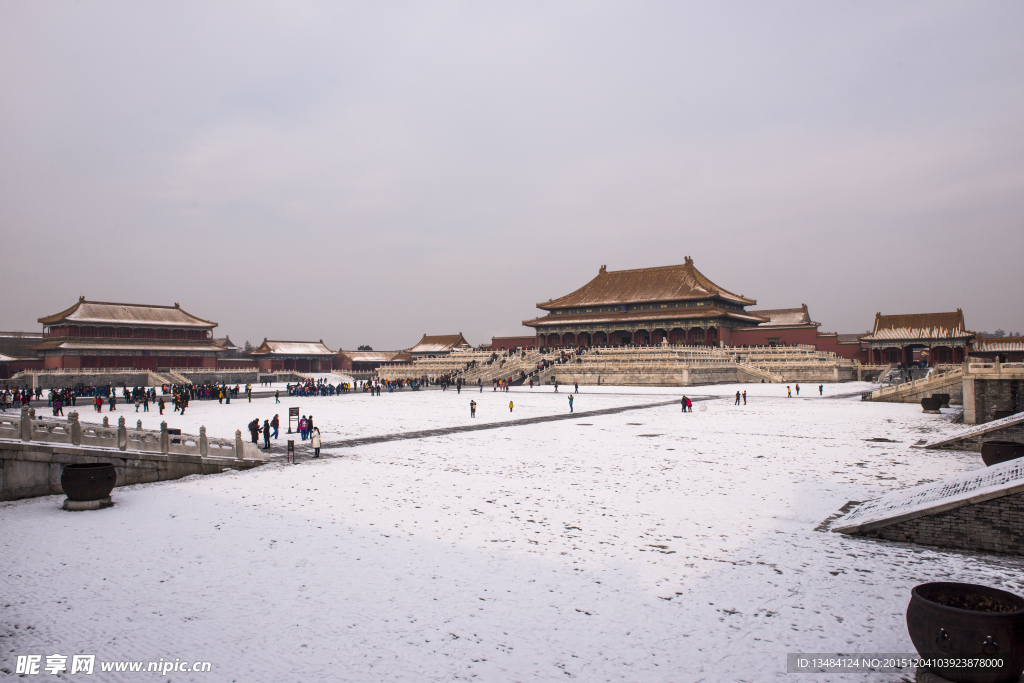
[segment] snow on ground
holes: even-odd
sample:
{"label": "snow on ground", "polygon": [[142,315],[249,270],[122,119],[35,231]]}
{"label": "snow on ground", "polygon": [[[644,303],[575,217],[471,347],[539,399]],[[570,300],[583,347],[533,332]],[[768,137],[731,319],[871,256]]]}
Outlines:
{"label": "snow on ground", "polygon": [[[955,431],[944,416],[924,415],[919,406],[860,402],[863,384],[824,385],[826,396],[785,397],[785,385],[690,387],[688,395],[711,397],[684,416],[676,405],[570,420],[336,449],[321,460],[116,489],[116,507],[86,514],[63,512],[57,496],[0,504],[0,547],[5,588],[1,668],[12,669],[15,654],[96,653],[99,659],[210,659],[214,674],[172,674],[172,680],[522,681],[784,680],[787,652],[913,652],[903,619],[911,587],[922,582],[951,578],[1022,591],[1020,560],[851,538],[814,529],[846,502],[981,467],[977,454],[910,450],[910,444]],[[507,402],[516,402],[512,419],[567,411],[567,397],[548,388],[499,392],[432,391],[301,399],[325,430],[325,440],[469,423],[468,401],[478,400],[482,420],[507,420]],[[195,402],[179,425],[206,423],[212,436],[283,408],[268,398],[224,406]],[[584,387],[576,398],[577,411],[679,398],[679,388]],[[900,676],[859,674],[820,680],[895,680]],[[735,389],[748,391],[748,406],[732,406]]]}
{"label": "snow on ground", "polygon": [[[164,416],[152,404],[148,413],[130,404],[119,403],[111,414],[105,405],[102,414],[80,399],[76,408],[82,422],[100,422],[106,416],[113,425],[123,415],[130,427],[141,419],[145,429],[158,429],[161,420],[167,420],[169,428],[180,428],[185,434],[198,434],[199,426],[206,425],[209,437],[232,438],[237,429],[248,439],[247,426],[255,417],[262,421],[279,415],[282,426],[278,445],[284,441],[290,407],[298,407],[302,416],[312,415],[325,441],[487,422],[524,419],[569,411],[567,389],[518,387],[506,392],[449,389],[405,390],[373,396],[368,392],[352,392],[331,397],[293,397],[282,394],[278,405],[273,397],[246,399],[244,393],[229,404],[221,404],[214,400],[191,401],[183,417],[174,411],[168,398]],[[620,388],[602,387],[591,389],[583,387],[584,393],[574,395],[574,411],[590,410],[677,400],[685,393],[693,396],[709,394],[705,387],[697,387],[688,393],[676,389]],[[477,418],[470,418],[470,400],[478,403]],[[36,410],[39,415],[46,413],[44,408]]]}

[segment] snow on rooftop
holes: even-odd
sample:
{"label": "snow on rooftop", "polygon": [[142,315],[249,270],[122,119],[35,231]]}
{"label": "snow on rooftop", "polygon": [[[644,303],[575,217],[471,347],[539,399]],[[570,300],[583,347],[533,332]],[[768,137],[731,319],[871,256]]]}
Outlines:
{"label": "snow on rooftop", "polygon": [[1019,423],[1024,422],[1024,412],[1020,412],[1006,417],[976,425],[963,427],[953,435],[935,442],[928,443],[924,448],[936,448],[948,442],[955,441],[977,435],[1000,429],[1007,426]]}
{"label": "snow on rooftop", "polygon": [[862,503],[833,525],[833,531],[848,532],[881,522],[890,523],[941,509],[947,509],[955,504],[998,494],[1004,495],[1024,489],[1024,460],[1016,459],[990,467],[983,467],[978,470],[958,474],[933,483],[929,483],[890,493],[878,499]]}

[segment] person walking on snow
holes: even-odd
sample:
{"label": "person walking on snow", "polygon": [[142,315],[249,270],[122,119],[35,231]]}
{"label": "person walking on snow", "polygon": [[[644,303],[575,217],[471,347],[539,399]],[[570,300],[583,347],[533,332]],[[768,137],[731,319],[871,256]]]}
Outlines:
{"label": "person walking on snow", "polygon": [[579,387],[578,383],[575,383],[574,386],[574,393],[578,393]]}
{"label": "person walking on snow", "polygon": [[511,400],[509,403],[510,414],[513,410],[513,403]]}
{"label": "person walking on snow", "polygon": [[737,390],[735,398],[735,404],[733,405],[740,405],[741,396],[741,392]]}
{"label": "person walking on snow", "polygon": [[795,388],[797,396],[799,396],[800,388],[799,384],[797,383],[795,386]]}
{"label": "person walking on snow", "polygon": [[569,394],[568,398],[570,413],[573,413],[573,395]]}
{"label": "person walking on snow", "polygon": [[791,398],[792,396],[792,391],[790,387],[788,385],[787,388],[787,398]]}
{"label": "person walking on snow", "polygon": [[270,446],[270,433],[271,429],[269,421],[265,419],[262,430],[264,438],[264,446],[265,450],[269,450]]}
{"label": "person walking on snow", "polygon": [[320,433],[319,429],[314,427],[312,430],[310,437],[311,439],[311,444],[314,449],[314,458],[319,458],[321,445],[321,440]]}
{"label": "person walking on snow", "polygon": [[470,401],[471,418],[475,418],[476,410],[476,402],[473,400]]}
{"label": "person walking on snow", "polygon": [[273,419],[270,424],[273,429],[273,437],[275,440],[278,438],[279,428],[279,415],[276,413]]}
{"label": "person walking on snow", "polygon": [[280,399],[279,397],[280,393],[279,390],[276,390],[275,393],[275,403],[278,404],[280,403]]}
{"label": "person walking on snow", "polygon": [[819,385],[819,395],[822,396],[823,394],[823,385]]}
{"label": "person walking on snow", "polygon": [[686,411],[692,413],[692,402],[688,397],[685,399],[686,403]]}
{"label": "person walking on snow", "polygon": [[743,401],[743,405],[746,405],[746,391],[744,390],[742,394]]}
{"label": "person walking on snow", "polygon": [[686,410],[687,399],[685,395],[681,398],[681,407],[683,414],[684,412],[685,414]]}

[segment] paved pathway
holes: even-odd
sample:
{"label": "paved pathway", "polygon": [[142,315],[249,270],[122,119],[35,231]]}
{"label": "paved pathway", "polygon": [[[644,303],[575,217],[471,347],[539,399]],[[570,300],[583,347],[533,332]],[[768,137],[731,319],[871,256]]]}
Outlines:
{"label": "paved pathway", "polygon": [[[444,428],[395,433],[368,437],[322,442],[322,456],[331,457],[328,453],[323,452],[325,449],[348,448],[365,445],[394,441],[427,438],[451,434],[522,426],[547,422],[578,419],[679,404],[678,399],[640,404],[571,413],[549,415],[524,419],[488,422]],[[296,458],[303,460],[311,458],[312,450],[308,441],[296,444]],[[286,447],[275,446],[271,448],[271,460],[283,460],[286,456]],[[691,397],[691,401],[696,402],[711,397]]]}

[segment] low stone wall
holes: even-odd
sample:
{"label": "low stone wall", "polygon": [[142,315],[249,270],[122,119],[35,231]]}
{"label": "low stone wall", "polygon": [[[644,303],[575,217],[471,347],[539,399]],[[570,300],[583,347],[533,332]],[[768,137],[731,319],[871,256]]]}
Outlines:
{"label": "low stone wall", "polygon": [[104,386],[111,384],[117,387],[126,386],[130,387],[151,385],[149,372],[144,371],[136,373],[85,373],[79,374],[67,372],[59,373],[38,373],[36,377],[37,387],[44,389],[52,389],[72,388],[80,384],[87,386]]}
{"label": "low stone wall", "polygon": [[856,366],[825,365],[821,366],[808,365],[796,368],[792,367],[773,368],[772,366],[764,366],[770,371],[782,376],[784,382],[823,383],[856,381],[858,377],[858,371]]}
{"label": "low stone wall", "polygon": [[738,382],[738,366],[729,364],[702,368],[681,368],[677,371],[663,372],[652,372],[640,370],[606,370],[598,371],[574,370],[572,362],[557,367],[549,378],[548,383],[570,384],[632,386],[687,386]]}
{"label": "low stone wall", "polygon": [[895,392],[887,396],[878,397],[872,396],[873,401],[887,402],[920,403],[922,398],[928,398],[935,394],[948,394],[950,398],[950,404],[964,404],[964,386],[962,378],[957,378],[956,380],[916,391]]}
{"label": "low stone wall", "polygon": [[240,370],[209,370],[211,371],[179,373],[180,374],[194,384],[214,384],[243,385],[247,384],[258,385],[260,381],[260,377],[258,371]]}
{"label": "low stone wall", "polygon": [[981,502],[963,505],[956,508],[860,532],[855,535],[948,548],[1016,554],[1024,554],[1024,491]]}
{"label": "low stone wall", "polygon": [[966,375],[963,383],[965,413],[964,411],[964,424],[982,424],[995,419],[995,411],[999,410],[1024,411],[1024,378],[995,378],[982,376]]}

